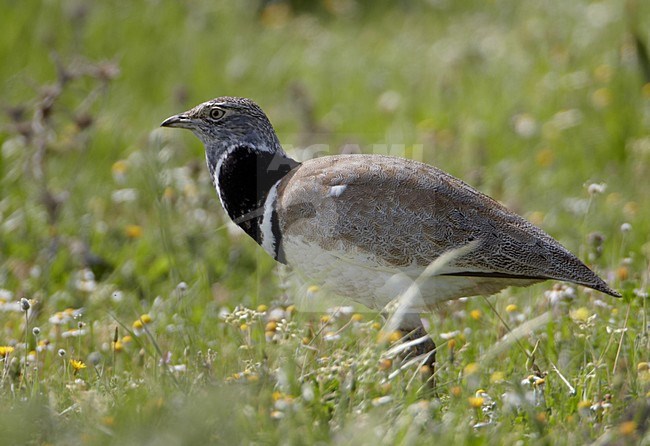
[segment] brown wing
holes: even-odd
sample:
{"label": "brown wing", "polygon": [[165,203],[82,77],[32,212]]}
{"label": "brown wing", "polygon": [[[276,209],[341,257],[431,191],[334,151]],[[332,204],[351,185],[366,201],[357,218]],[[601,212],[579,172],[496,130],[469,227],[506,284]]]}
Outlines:
{"label": "brown wing", "polygon": [[434,167],[406,159],[375,155],[343,155],[309,160],[291,172],[281,183],[278,193],[282,198],[277,209],[285,226],[282,230],[285,235],[298,234],[326,249],[344,251],[346,246],[353,245],[373,254],[387,266],[403,268],[427,266],[441,254],[475,240],[479,242],[474,251],[453,261],[444,272],[450,275],[528,279],[554,279],[570,281],[613,295],[618,295],[576,257],[543,231],[465,183]]}

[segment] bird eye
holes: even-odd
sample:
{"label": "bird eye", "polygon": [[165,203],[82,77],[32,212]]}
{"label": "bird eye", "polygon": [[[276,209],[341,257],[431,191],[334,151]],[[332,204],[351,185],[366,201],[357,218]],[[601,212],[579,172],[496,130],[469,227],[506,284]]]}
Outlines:
{"label": "bird eye", "polygon": [[221,119],[225,114],[225,110],[218,108],[214,107],[216,108],[212,108],[209,113],[210,118],[217,120]]}

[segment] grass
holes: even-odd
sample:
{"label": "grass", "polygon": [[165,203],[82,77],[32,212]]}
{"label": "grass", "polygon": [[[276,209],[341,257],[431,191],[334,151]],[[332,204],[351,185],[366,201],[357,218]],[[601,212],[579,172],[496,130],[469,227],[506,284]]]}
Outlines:
{"label": "grass", "polygon": [[[250,443],[427,444],[434,438],[443,443],[504,444],[648,443],[649,392],[648,281],[650,217],[646,191],[650,169],[650,86],[642,42],[650,42],[650,8],[643,2],[500,2],[491,6],[477,1],[371,5],[352,1],[260,5],[249,2],[104,2],[100,4],[39,2],[3,5],[0,76],[0,175],[0,436],[10,444],[146,444]],[[288,270],[275,264],[261,249],[226,222],[204,166],[201,144],[189,135],[156,128],[163,119],[204,100],[225,94],[253,97],[267,111],[287,149],[297,158],[347,149],[404,155],[432,163],[470,182],[550,232],[625,295],[620,301],[583,289],[549,283],[446,304],[427,317],[438,348],[437,397],[423,390],[418,367],[404,368],[387,357],[381,317],[338,299],[325,300],[323,290],[300,284]]]}

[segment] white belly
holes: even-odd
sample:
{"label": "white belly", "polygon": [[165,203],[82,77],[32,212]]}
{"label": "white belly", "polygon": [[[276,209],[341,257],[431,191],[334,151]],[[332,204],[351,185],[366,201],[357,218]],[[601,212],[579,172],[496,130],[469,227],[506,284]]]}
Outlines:
{"label": "white belly", "polygon": [[[363,252],[356,248],[340,245],[338,250],[325,250],[316,244],[307,242],[304,238],[292,236],[283,240],[283,245],[288,264],[302,275],[311,284],[318,285],[335,294],[349,298],[370,308],[380,310],[396,298],[403,295],[425,269],[420,266],[403,269],[383,264],[372,253]],[[410,306],[416,312],[425,311],[438,302],[456,298],[482,294],[490,295],[510,285],[524,286],[536,282],[529,280],[497,279],[478,277],[434,275],[421,283],[415,290],[415,294],[409,294]]]}

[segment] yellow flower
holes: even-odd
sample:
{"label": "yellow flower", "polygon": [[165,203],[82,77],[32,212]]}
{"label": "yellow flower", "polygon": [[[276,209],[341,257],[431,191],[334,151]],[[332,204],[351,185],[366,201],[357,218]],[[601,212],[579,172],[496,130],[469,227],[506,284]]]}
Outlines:
{"label": "yellow flower", "polygon": [[138,329],[142,329],[144,325],[146,325],[152,322],[153,321],[152,317],[148,314],[142,314],[137,320],[133,322],[132,327],[137,330]]}
{"label": "yellow flower", "polygon": [[391,370],[393,361],[389,358],[382,358],[379,362],[379,369],[383,371]]}
{"label": "yellow flower", "polygon": [[583,400],[578,403],[578,409],[588,409],[591,407],[592,403],[591,401],[587,400]]}
{"label": "yellow flower", "polygon": [[478,320],[481,318],[482,314],[480,310],[476,309],[470,312],[470,317],[474,320]]}
{"label": "yellow flower", "polygon": [[621,423],[619,426],[619,431],[622,435],[629,436],[635,433],[637,426],[636,422],[632,420]]}
{"label": "yellow flower", "polygon": [[130,224],[125,227],[125,232],[126,236],[133,239],[141,237],[143,235],[143,231],[142,227],[138,225]]}
{"label": "yellow flower", "polygon": [[501,371],[494,371],[490,377],[490,382],[493,383],[499,383],[503,382],[505,378],[505,374]]}
{"label": "yellow flower", "polygon": [[584,307],[580,307],[579,309],[573,310],[570,311],[570,316],[574,321],[579,322],[586,322],[589,317],[589,311],[588,309]]}
{"label": "yellow flower", "polygon": [[0,357],[4,357],[10,354],[14,351],[14,347],[8,346],[0,346]]}
{"label": "yellow flower", "polygon": [[402,339],[403,335],[400,331],[392,331],[392,332],[388,334],[388,340],[392,343],[394,343],[399,341]]}
{"label": "yellow flower", "polygon": [[257,312],[263,313],[267,311],[269,306],[262,304],[257,307]]}
{"label": "yellow flower", "polygon": [[596,80],[603,83],[607,83],[611,80],[613,73],[613,69],[610,65],[602,64],[595,68],[594,72],[594,76]]}
{"label": "yellow flower", "polygon": [[118,175],[123,175],[127,170],[128,166],[125,160],[117,160],[112,166],[112,170],[113,174]]}
{"label": "yellow flower", "polygon": [[174,189],[171,187],[166,187],[163,192],[163,198],[166,200],[170,200],[174,198],[175,194]]}
{"label": "yellow flower", "polygon": [[479,371],[479,365],[476,363],[470,363],[466,365],[464,369],[464,373],[467,375],[471,375]]}
{"label": "yellow flower", "polygon": [[612,101],[613,96],[611,91],[607,88],[599,88],[592,94],[591,99],[592,103],[596,108],[601,109],[607,107]]}
{"label": "yellow flower", "polygon": [[260,20],[263,25],[269,28],[279,29],[283,27],[290,19],[292,15],[292,11],[289,4],[272,2],[261,11]]}
{"label": "yellow flower", "polygon": [[517,305],[513,304],[509,304],[506,308],[506,312],[511,313],[518,311],[518,309]]}
{"label": "yellow flower", "polygon": [[87,367],[82,361],[78,360],[70,359],[70,364],[74,370],[74,373],[77,373],[79,370],[84,369]]}
{"label": "yellow flower", "polygon": [[384,343],[386,342],[391,343],[395,343],[401,340],[403,336],[403,334],[399,331],[392,331],[390,332],[380,331],[377,337],[377,341],[380,343]]}
{"label": "yellow flower", "polygon": [[640,382],[644,384],[650,383],[650,363],[646,362],[639,362],[637,366],[637,370]]}
{"label": "yellow flower", "polygon": [[480,397],[470,397],[469,396],[468,401],[471,407],[477,409],[482,407],[484,400],[484,398]]}
{"label": "yellow flower", "polygon": [[548,148],[544,148],[537,152],[535,159],[536,163],[541,167],[548,167],[552,165],[555,158],[555,155],[552,149]]}

